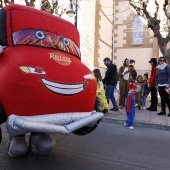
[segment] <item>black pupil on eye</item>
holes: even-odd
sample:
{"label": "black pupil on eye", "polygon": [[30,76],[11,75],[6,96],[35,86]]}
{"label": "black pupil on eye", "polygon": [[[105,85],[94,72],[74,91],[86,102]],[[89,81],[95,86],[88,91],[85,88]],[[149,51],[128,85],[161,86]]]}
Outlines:
{"label": "black pupil on eye", "polygon": [[65,43],[68,44],[68,40],[66,39],[65,38]]}
{"label": "black pupil on eye", "polygon": [[38,36],[41,37],[42,37],[42,33],[40,32],[38,32]]}

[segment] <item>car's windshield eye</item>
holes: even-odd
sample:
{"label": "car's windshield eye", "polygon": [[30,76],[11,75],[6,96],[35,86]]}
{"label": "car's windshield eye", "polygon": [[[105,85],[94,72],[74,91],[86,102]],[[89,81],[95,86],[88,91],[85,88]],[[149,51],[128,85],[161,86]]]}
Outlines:
{"label": "car's windshield eye", "polygon": [[69,46],[70,44],[70,40],[69,39],[64,37],[63,40],[64,45]]}
{"label": "car's windshield eye", "polygon": [[45,35],[43,31],[39,31],[39,30],[35,32],[35,35],[37,39],[42,40],[45,38]]}
{"label": "car's windshield eye", "polygon": [[13,45],[26,45],[40,47],[50,48],[62,51],[78,57],[81,58],[81,55],[79,47],[70,39],[64,36],[53,33],[49,31],[33,29],[25,29],[13,33]]}

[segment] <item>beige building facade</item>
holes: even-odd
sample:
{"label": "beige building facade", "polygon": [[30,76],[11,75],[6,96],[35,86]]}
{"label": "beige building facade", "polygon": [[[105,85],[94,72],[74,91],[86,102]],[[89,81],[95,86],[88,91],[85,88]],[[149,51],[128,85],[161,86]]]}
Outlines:
{"label": "beige building facade", "polygon": [[138,73],[143,75],[146,72],[150,72],[151,67],[149,63],[150,58],[154,57],[159,58],[159,50],[157,40],[149,31],[144,21],[138,16],[135,13],[130,6],[127,0],[108,0],[107,5],[103,0],[99,0],[96,4],[96,18],[95,29],[95,46],[94,67],[100,67],[103,74],[106,68],[103,64],[103,59],[108,56],[117,66],[118,70],[122,64],[125,58],[132,59],[136,60],[135,67]]}
{"label": "beige building facade", "polygon": [[[104,74],[106,68],[103,63],[103,58],[108,57],[116,64],[118,69],[122,65],[125,58],[132,59],[136,61],[135,67],[139,75],[151,70],[149,62],[151,57],[159,58],[159,50],[158,46],[157,41],[149,31],[144,21],[138,16],[135,13],[130,6],[127,0],[107,0],[107,4],[105,0],[77,0],[77,26],[80,35],[82,62],[86,65],[92,70],[97,67],[101,69],[102,74]],[[66,13],[70,0],[58,0],[58,13],[62,13],[61,17],[73,23],[75,19],[74,17],[69,17]],[[35,0],[35,7],[40,10],[41,0]],[[16,0],[17,3],[25,5],[25,0]],[[73,8],[75,11],[76,4],[76,0],[72,0],[73,4]],[[48,0],[52,4],[54,0]]]}

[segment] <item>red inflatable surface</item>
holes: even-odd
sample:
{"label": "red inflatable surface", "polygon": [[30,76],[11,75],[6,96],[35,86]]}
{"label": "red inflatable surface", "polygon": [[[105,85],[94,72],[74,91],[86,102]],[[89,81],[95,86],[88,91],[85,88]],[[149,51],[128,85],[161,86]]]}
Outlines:
{"label": "red inflatable surface", "polygon": [[89,112],[94,110],[96,94],[96,82],[92,75],[91,71],[86,66],[81,63],[79,34],[75,26],[68,22],[62,19],[47,13],[29,7],[18,5],[9,5],[0,11],[0,45],[5,46],[4,52],[0,55],[0,102],[8,118],[12,114],[23,116],[57,113],[78,112]]}

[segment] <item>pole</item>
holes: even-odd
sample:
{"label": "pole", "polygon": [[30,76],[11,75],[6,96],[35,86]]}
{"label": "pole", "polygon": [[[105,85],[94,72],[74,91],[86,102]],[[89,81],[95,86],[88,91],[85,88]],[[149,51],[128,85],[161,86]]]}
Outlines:
{"label": "pole", "polygon": [[74,23],[77,28],[77,1],[79,0],[76,0],[75,9],[75,16]]}

